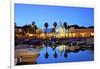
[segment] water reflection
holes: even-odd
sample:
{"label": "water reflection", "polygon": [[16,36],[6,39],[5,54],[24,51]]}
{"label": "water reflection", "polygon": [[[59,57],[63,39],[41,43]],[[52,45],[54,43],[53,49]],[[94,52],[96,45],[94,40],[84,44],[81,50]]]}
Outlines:
{"label": "water reflection", "polygon": [[47,47],[46,45],[46,49],[45,58],[47,58],[48,60],[49,55],[47,51]]}
{"label": "water reflection", "polygon": [[[49,56],[48,56],[48,59],[45,58],[44,55],[42,55],[46,53],[46,47],[42,48],[42,50],[40,51],[40,56],[38,57],[36,62],[37,62],[37,64],[44,64],[44,63],[58,63],[59,62],[60,63],[60,62],[91,61],[94,59],[93,51],[92,50],[84,50],[83,52],[82,50],[77,50],[77,51],[74,51],[72,52],[73,51],[63,50],[61,51],[59,50],[59,48],[55,48],[55,50],[53,50],[50,46],[47,46],[47,48],[48,50],[47,51],[48,51],[48,54]],[[76,52],[78,52],[76,53]],[[62,53],[61,53],[62,52]],[[61,55],[62,54],[62,55]]]}
{"label": "water reflection", "polygon": [[67,58],[68,54],[67,55],[67,50],[65,50],[64,57]]}
{"label": "water reflection", "polygon": [[58,58],[56,57],[58,56],[55,50],[54,54],[54,58]]}
{"label": "water reflection", "polygon": [[[35,64],[50,63],[56,63],[65,62],[69,62],[84,61],[92,61],[94,58],[94,52],[93,54],[94,50],[94,45],[93,43],[89,44],[87,44],[84,42],[78,41],[80,42],[76,42],[72,41],[74,42],[62,41],[54,41],[46,40],[41,43],[43,44],[36,42],[39,44],[33,44],[33,40],[32,43],[28,44],[20,44],[15,46],[15,55],[16,53],[15,57],[17,58],[15,58],[18,65],[31,64]],[[21,59],[19,62],[19,58]],[[40,40],[39,42],[41,42]]]}

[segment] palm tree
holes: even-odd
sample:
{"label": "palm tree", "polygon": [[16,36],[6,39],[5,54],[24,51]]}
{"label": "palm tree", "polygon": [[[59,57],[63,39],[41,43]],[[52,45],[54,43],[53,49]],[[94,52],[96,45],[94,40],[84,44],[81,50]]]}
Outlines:
{"label": "palm tree", "polygon": [[[56,32],[57,23],[55,22],[53,23],[54,29],[55,39],[56,40]],[[54,49],[56,46],[56,42],[55,40],[55,45],[53,46],[55,46]]]}
{"label": "palm tree", "polygon": [[46,44],[45,42],[46,46],[46,51],[45,58],[48,58],[49,54],[47,52],[47,30],[48,26],[49,26],[47,22],[44,24],[44,26],[46,29]]}
{"label": "palm tree", "polygon": [[46,29],[46,41],[47,39],[47,30],[48,26],[49,26],[47,22],[44,24],[44,26]]}
{"label": "palm tree", "polygon": [[33,27],[35,24],[34,20],[32,23]]}
{"label": "palm tree", "polygon": [[[54,28],[55,32],[54,30],[55,36],[55,41],[56,39],[56,31],[57,23],[55,21],[53,24]],[[57,54],[55,49],[54,58],[57,58]],[[55,44],[54,46],[56,46],[56,41]]]}
{"label": "palm tree", "polygon": [[66,37],[66,36],[67,24],[65,21],[63,25],[65,29],[65,39]]}
{"label": "palm tree", "polygon": [[55,21],[53,24],[54,28],[55,32],[54,30],[55,34],[55,40],[56,38],[56,29],[57,23]]}
{"label": "palm tree", "polygon": [[32,23],[32,29],[35,34],[36,32],[36,31],[38,28],[34,21]]}
{"label": "palm tree", "polygon": [[46,29],[47,31],[48,26],[49,26],[47,22],[44,24],[44,26]]}
{"label": "palm tree", "polygon": [[[65,40],[66,38],[66,30],[68,29],[67,22],[64,22],[63,27],[64,25],[65,31]],[[67,56],[67,50],[65,49],[64,57],[66,58]],[[69,33],[68,34],[69,36]],[[65,42],[65,44],[66,44],[66,43]]]}

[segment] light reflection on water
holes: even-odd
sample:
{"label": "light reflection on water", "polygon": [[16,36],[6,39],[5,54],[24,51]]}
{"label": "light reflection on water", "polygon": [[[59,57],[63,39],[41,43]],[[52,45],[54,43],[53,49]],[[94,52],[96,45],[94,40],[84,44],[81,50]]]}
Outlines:
{"label": "light reflection on water", "polygon": [[[41,55],[38,57],[36,63],[37,61],[37,64],[52,63],[57,63],[66,62],[70,62],[83,61],[90,61],[94,60],[94,55],[92,51],[90,50],[80,51],[76,53],[74,52],[67,53],[68,57],[66,59],[64,56],[65,51],[62,51],[62,54],[57,48],[54,50],[50,47],[48,45],[47,50],[47,51],[49,55],[49,56],[47,60],[44,55],[45,55],[46,51],[46,47],[42,48],[42,49],[39,54]],[[55,50],[58,56],[56,57],[58,58],[54,58],[54,55],[53,57]]]}

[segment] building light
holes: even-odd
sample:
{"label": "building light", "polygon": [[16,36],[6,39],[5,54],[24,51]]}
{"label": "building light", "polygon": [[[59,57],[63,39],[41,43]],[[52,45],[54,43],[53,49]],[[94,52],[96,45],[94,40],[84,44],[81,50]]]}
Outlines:
{"label": "building light", "polygon": [[22,29],[19,29],[19,32],[22,32]]}
{"label": "building light", "polygon": [[94,33],[91,33],[91,36],[94,36]]}
{"label": "building light", "polygon": [[45,38],[45,34],[43,32],[40,36],[41,38]]}
{"label": "building light", "polygon": [[72,35],[73,34],[69,33],[69,37],[72,37]]}
{"label": "building light", "polygon": [[73,33],[73,37],[75,37],[75,33]]}
{"label": "building light", "polygon": [[29,34],[29,37],[33,36],[33,34]]}
{"label": "building light", "polygon": [[66,33],[66,37],[68,37],[68,33]]}
{"label": "building light", "polygon": [[29,35],[29,33],[26,33],[26,35]]}
{"label": "building light", "polygon": [[82,37],[86,36],[85,35],[85,33],[81,33]]}

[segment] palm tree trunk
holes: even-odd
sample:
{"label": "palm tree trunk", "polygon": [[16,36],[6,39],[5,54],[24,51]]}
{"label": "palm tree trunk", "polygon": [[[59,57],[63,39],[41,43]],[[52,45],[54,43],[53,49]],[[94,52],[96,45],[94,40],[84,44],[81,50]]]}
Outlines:
{"label": "palm tree trunk", "polygon": [[68,30],[68,39],[69,37],[69,28]]}
{"label": "palm tree trunk", "polygon": [[55,29],[55,43],[56,41],[56,27]]}
{"label": "palm tree trunk", "polygon": [[66,38],[66,28],[65,30],[65,40]]}
{"label": "palm tree trunk", "polygon": [[45,42],[46,46],[46,55],[47,53],[47,28],[46,31],[46,44]]}
{"label": "palm tree trunk", "polygon": [[47,28],[46,30],[46,48],[47,46]]}

